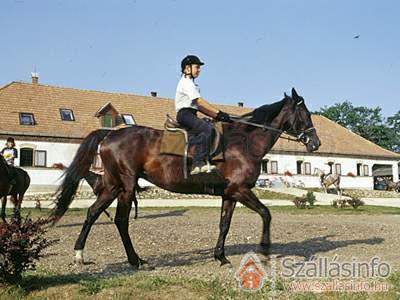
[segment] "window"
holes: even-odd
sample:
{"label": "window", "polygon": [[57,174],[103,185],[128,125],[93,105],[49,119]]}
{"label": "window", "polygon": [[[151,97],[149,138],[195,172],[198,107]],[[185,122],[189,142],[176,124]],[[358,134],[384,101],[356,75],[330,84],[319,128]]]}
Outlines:
{"label": "window", "polygon": [[261,167],[262,168],[261,171],[263,173],[268,173],[268,161],[269,161],[267,158],[266,160],[262,160]]}
{"label": "window", "polygon": [[31,148],[21,148],[20,151],[20,166],[25,167],[46,167],[47,165],[47,152],[42,150],[35,150]]}
{"label": "window", "polygon": [[334,163],[335,162],[328,162],[329,167],[330,169],[329,174],[332,174],[332,170],[333,172],[332,167]]}
{"label": "window", "polygon": [[336,165],[335,163],[335,174],[340,175],[341,175],[341,164],[337,163]]}
{"label": "window", "polygon": [[103,116],[102,122],[102,126],[108,128],[112,128],[113,126],[113,116],[109,114],[107,114]]}
{"label": "window", "polygon": [[369,176],[369,169],[368,165],[365,165],[363,166],[364,176]]}
{"label": "window", "polygon": [[46,151],[45,151],[37,150],[39,151],[35,151],[35,161],[34,166],[37,167],[46,167],[46,155],[47,157]]}
{"label": "window", "polygon": [[132,115],[130,114],[122,114],[122,117],[125,124],[130,125],[135,125],[136,123]]}
{"label": "window", "polygon": [[305,174],[307,175],[311,175],[311,163],[309,162],[305,162],[307,163],[304,163]]}
{"label": "window", "polygon": [[73,113],[74,112],[70,109],[60,109],[60,112],[61,120],[66,121],[75,121]]}
{"label": "window", "polygon": [[25,167],[29,167],[33,166],[33,153],[34,153],[32,148],[21,148],[20,151],[20,166]]}
{"label": "window", "polygon": [[299,160],[296,162],[297,170],[297,174],[302,174],[302,167],[303,161]]}
{"label": "window", "polygon": [[20,121],[20,125],[31,125],[31,126],[35,125],[35,122],[33,113],[20,113],[19,116]]}
{"label": "window", "polygon": [[271,174],[277,174],[278,172],[278,162],[276,161],[271,161]]}
{"label": "window", "polygon": [[357,176],[362,176],[362,167],[361,169],[362,165],[361,163],[357,163]]}

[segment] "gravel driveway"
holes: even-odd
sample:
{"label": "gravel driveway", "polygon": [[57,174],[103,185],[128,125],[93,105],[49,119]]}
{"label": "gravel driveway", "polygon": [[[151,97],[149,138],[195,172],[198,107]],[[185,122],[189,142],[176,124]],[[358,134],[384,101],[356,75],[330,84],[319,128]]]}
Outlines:
{"label": "gravel driveway", "polygon": [[[152,209],[141,209],[137,220],[131,219],[130,232],[137,251],[141,257],[149,261],[149,272],[156,274],[166,274],[183,275],[192,278],[222,277],[226,281],[235,282],[234,274],[244,254],[249,251],[256,251],[260,239],[262,223],[259,216],[245,208],[236,208],[230,231],[226,243],[226,253],[234,268],[222,267],[213,259],[213,250],[218,234],[219,208],[198,208]],[[301,260],[307,259],[314,255],[329,256],[339,255],[341,259],[356,257],[362,260],[367,260],[376,255],[388,262],[397,270],[400,265],[400,260],[396,250],[399,244],[400,215],[322,215],[292,214],[272,211],[273,218],[272,225],[272,252],[283,257],[291,257]],[[127,263],[125,253],[115,226],[106,216],[102,215],[92,230],[87,242],[85,253],[86,264],[77,266],[73,262],[73,247],[80,230],[84,217],[75,214],[64,216],[57,227],[50,229],[48,234],[50,238],[59,239],[58,243],[50,248],[39,264],[40,267],[58,274],[89,274],[105,276],[129,273],[133,272]]]}

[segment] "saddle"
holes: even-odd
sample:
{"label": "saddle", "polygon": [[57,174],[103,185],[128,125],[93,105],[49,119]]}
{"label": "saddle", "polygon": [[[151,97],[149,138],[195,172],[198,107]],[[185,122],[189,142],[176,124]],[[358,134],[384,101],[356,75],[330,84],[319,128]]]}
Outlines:
{"label": "saddle", "polygon": [[[182,156],[184,161],[184,175],[186,179],[187,177],[188,158],[192,156],[192,151],[189,151],[189,144],[190,132],[185,129],[176,121],[168,114],[166,116],[167,118],[164,124],[165,129],[163,133],[160,150],[160,154],[168,154],[173,155]],[[219,161],[224,160],[223,149],[222,145],[223,127],[221,122],[213,122],[212,124],[213,128],[213,132],[209,156],[212,161]],[[206,122],[212,122],[207,119],[205,117]]]}

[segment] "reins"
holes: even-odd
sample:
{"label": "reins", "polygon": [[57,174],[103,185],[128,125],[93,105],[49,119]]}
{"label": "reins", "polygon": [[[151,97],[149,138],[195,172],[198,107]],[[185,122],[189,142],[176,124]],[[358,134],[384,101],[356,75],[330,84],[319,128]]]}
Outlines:
{"label": "reins", "polygon": [[[279,129],[266,125],[247,121],[238,116],[232,116],[231,114],[231,118],[234,122],[249,125],[255,127],[261,128],[265,131],[267,130],[275,132],[280,134],[284,133],[290,136],[289,137],[283,136],[280,135],[279,138],[289,140],[289,141],[302,142],[302,139],[307,132],[315,131],[315,127],[311,127],[299,133],[291,132]],[[296,137],[294,138],[291,137]]]}

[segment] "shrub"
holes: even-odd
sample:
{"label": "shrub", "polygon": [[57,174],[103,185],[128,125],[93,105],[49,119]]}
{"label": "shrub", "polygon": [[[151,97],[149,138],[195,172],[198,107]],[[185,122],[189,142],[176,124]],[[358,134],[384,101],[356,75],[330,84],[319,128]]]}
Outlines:
{"label": "shrub", "polygon": [[316,200],[314,193],[311,191],[310,191],[304,196],[300,197],[296,197],[293,201],[293,202],[297,208],[302,209],[307,208],[311,208],[313,207]]}
{"label": "shrub", "polygon": [[316,200],[316,198],[313,192],[311,191],[309,191],[308,193],[307,191],[306,198],[307,201],[311,207],[315,205],[314,204]]}
{"label": "shrub", "polygon": [[356,197],[351,197],[351,199],[345,199],[335,200],[332,202],[332,206],[336,208],[341,208],[352,207],[353,209],[357,209],[358,207],[363,205],[365,204],[364,201],[363,201]]}
{"label": "shrub", "polygon": [[22,278],[22,273],[27,270],[31,270],[35,268],[36,262],[40,259],[42,250],[54,243],[56,241],[49,241],[43,236],[46,232],[45,225],[51,222],[45,218],[34,221],[28,215],[24,218],[13,218],[10,223],[4,222],[0,223],[0,283],[18,283]]}

